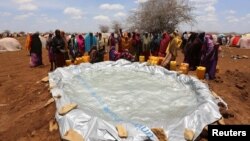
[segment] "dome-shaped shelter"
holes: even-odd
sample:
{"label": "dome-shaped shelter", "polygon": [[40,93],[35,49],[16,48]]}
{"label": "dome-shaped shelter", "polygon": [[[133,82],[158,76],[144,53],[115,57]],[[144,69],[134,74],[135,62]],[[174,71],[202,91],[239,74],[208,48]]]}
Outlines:
{"label": "dome-shaped shelter", "polygon": [[15,51],[20,51],[22,47],[19,41],[13,38],[7,38],[9,37],[1,39],[0,40],[0,52]]}

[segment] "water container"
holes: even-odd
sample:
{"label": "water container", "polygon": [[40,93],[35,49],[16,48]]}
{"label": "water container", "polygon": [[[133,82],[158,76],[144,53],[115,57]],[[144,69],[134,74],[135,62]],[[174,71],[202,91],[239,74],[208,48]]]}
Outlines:
{"label": "water container", "polygon": [[140,63],[145,62],[145,56],[139,56],[139,61]]}
{"label": "water container", "polygon": [[155,65],[158,65],[159,63],[160,58],[159,57],[155,57],[154,59],[155,63]]}
{"label": "water container", "polygon": [[164,59],[164,57],[159,57],[158,65],[162,65],[161,64]]}
{"label": "water container", "polygon": [[71,65],[71,60],[66,60],[66,66],[67,66]]}
{"label": "water container", "polygon": [[184,74],[188,74],[188,68],[185,66],[181,66],[180,69],[180,71]]}
{"label": "water container", "polygon": [[82,57],[78,57],[80,58],[76,58],[75,63],[77,65],[83,63],[84,61]]}
{"label": "water container", "polygon": [[205,67],[199,66],[198,68],[197,66],[196,72],[198,79],[204,79],[205,75],[206,69]]}
{"label": "water container", "polygon": [[182,66],[189,68],[189,64],[187,63],[181,63],[181,67]]}
{"label": "water container", "polygon": [[171,61],[170,64],[170,70],[176,70],[176,64],[177,66],[176,61]]}
{"label": "water container", "polygon": [[180,68],[181,72],[182,70],[184,74],[188,74],[189,70],[189,64],[187,63],[181,63]]}
{"label": "water container", "polygon": [[104,55],[104,61],[109,61],[109,55],[110,54],[106,53]]}
{"label": "water container", "polygon": [[90,62],[90,56],[87,55],[82,57],[83,58],[83,62],[87,63]]}

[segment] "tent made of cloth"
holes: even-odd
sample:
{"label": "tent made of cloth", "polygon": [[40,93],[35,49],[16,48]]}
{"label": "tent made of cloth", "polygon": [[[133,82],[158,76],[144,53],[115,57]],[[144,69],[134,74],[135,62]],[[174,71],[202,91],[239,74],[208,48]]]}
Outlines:
{"label": "tent made of cloth", "polygon": [[240,44],[240,48],[243,48],[250,49],[250,37],[243,37],[240,39],[240,43],[238,44]]}
{"label": "tent made of cloth", "polygon": [[250,38],[250,33],[249,33],[242,35],[242,37],[245,37]]}
{"label": "tent made of cloth", "polygon": [[11,38],[7,37],[7,38],[0,39],[0,52],[15,51],[20,51],[22,47],[19,41],[13,38]]}
{"label": "tent made of cloth", "polygon": [[45,37],[41,36],[39,36],[39,37],[41,41],[43,49],[44,48],[46,48],[46,44],[47,40]]}
{"label": "tent made of cloth", "polygon": [[218,34],[219,39],[220,38],[225,37],[225,34]]}
{"label": "tent made of cloth", "polygon": [[234,47],[238,47],[239,46],[239,42],[241,38],[240,36],[234,36],[233,38],[232,36],[231,43],[230,45]]}

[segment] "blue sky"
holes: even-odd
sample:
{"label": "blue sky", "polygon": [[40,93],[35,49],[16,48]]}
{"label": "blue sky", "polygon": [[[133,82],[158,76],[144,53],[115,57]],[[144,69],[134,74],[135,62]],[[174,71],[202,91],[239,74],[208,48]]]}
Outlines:
{"label": "blue sky", "polygon": [[[0,32],[8,29],[12,31],[21,31],[32,32],[39,31],[41,32],[58,29],[62,29],[68,32],[88,32],[90,31],[95,32],[99,30],[99,25],[110,25],[113,20],[120,21],[126,28],[126,18],[131,10],[135,10],[140,2],[143,2],[147,0],[0,0]],[[179,28],[181,30],[197,30],[219,32],[239,32],[241,33],[250,32],[250,8],[249,10],[250,0],[189,0],[191,5],[196,8],[193,12],[196,18],[196,23],[192,24],[181,24]]]}

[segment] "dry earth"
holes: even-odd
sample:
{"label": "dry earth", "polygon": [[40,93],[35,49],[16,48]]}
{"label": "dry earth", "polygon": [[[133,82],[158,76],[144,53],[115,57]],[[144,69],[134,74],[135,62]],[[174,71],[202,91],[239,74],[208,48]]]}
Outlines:
{"label": "dry earth", "polygon": [[[47,75],[49,68],[49,64],[46,50],[43,50],[43,61],[45,66],[37,68],[29,68],[29,58],[26,51],[23,50],[18,52],[9,52],[0,54],[0,107],[0,141],[41,141],[45,140],[52,141],[59,141],[60,139],[59,131],[49,132],[49,121],[53,119],[55,114],[55,105],[53,103],[46,107],[43,106],[51,97],[46,84],[37,82]],[[249,97],[250,89],[249,85],[250,81],[250,59],[232,59],[231,55],[246,55],[250,57],[250,50],[234,48],[228,48],[224,47],[219,59],[220,70],[216,79],[208,82],[210,88],[214,91],[228,104],[229,109],[227,112],[223,107],[221,111],[225,119],[226,124],[250,124],[250,104]],[[179,51],[178,63],[183,60],[183,56]],[[24,38],[17,39],[24,45]],[[207,140],[204,138],[200,138],[197,140]],[[189,73],[194,75],[194,72]]]}

